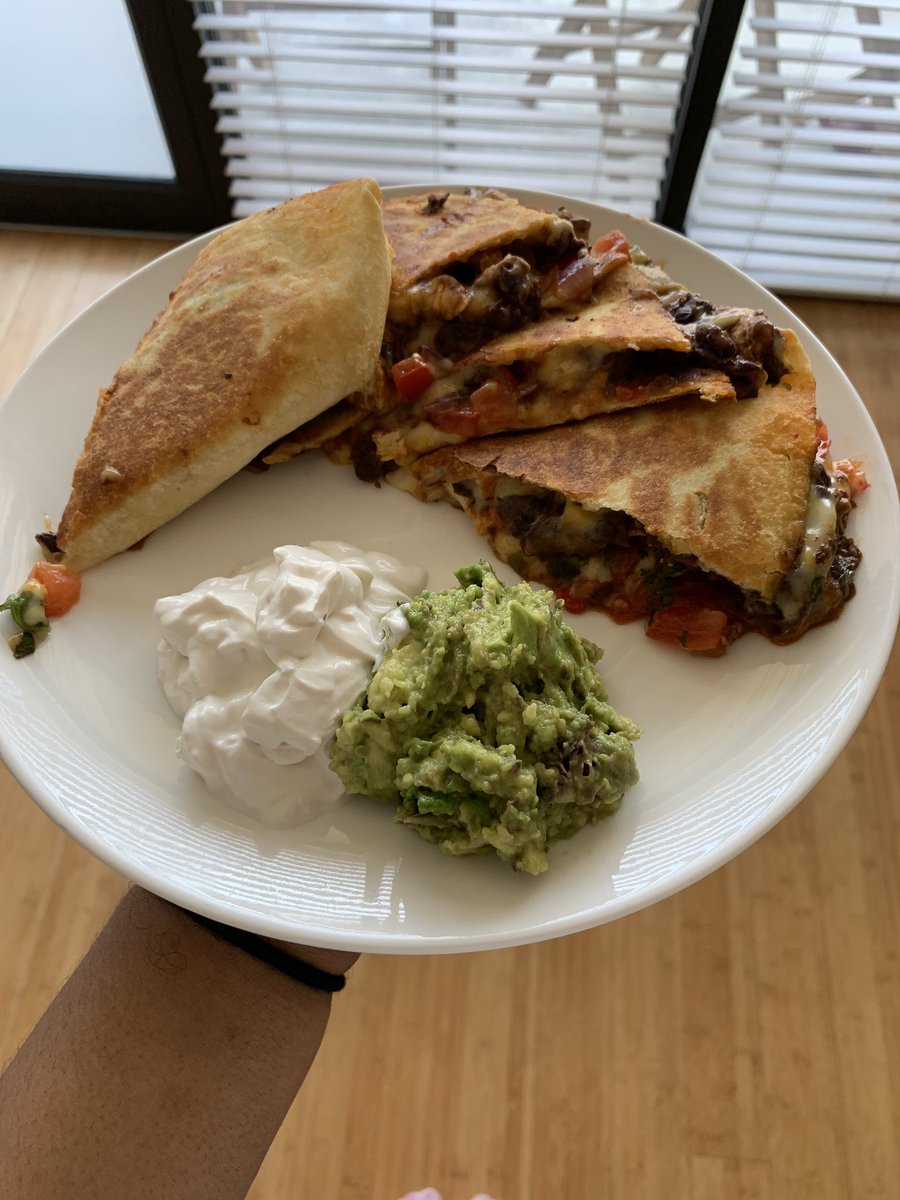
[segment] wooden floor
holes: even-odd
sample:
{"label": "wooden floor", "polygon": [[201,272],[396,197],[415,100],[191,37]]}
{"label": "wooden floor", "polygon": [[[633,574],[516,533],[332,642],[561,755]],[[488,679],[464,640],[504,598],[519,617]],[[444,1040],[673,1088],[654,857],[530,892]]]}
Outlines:
{"label": "wooden floor", "polygon": [[[900,667],[896,653],[874,703],[850,745],[815,791],[769,835],[730,865],[685,892],[640,914],[588,933],[527,948],[466,957],[363,959],[338,1003],[325,1045],[251,1192],[252,1200],[394,1200],[408,1189],[432,1184],[453,1200],[484,1190],[501,1200],[898,1200],[900,1185]],[[0,766],[0,1059],[7,1060],[80,957],[126,885],[51,825]],[[158,240],[0,232],[0,394],[63,323],[118,280],[168,247]],[[869,407],[895,463],[900,461],[900,307],[804,300],[791,303],[843,364]]]}

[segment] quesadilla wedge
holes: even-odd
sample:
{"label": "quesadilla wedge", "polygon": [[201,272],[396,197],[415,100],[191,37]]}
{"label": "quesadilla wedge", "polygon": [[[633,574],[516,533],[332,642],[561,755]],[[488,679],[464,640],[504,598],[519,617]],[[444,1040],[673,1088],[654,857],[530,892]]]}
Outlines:
{"label": "quesadilla wedge", "polygon": [[764,382],[777,383],[784,371],[784,341],[781,333],[761,310],[714,304],[690,291],[683,285],[676,282],[636,245],[631,250],[632,260],[658,296],[668,312],[690,339],[698,363],[726,371],[734,383],[739,397],[754,396]]}
{"label": "quesadilla wedge", "polygon": [[[442,445],[501,432],[544,427],[611,410],[691,395],[712,401],[754,395],[763,382],[780,374],[780,335],[761,313],[717,309],[693,297],[694,307],[703,305],[704,320],[684,326],[685,306],[670,303],[684,292],[615,229],[589,243],[590,223],[565,211],[536,210],[492,188],[471,188],[459,193],[425,194],[386,200],[383,219],[393,249],[391,294],[381,355],[373,387],[351,402],[376,414],[366,422],[350,422],[325,449],[330,457],[353,462],[360,478],[378,481],[386,463],[405,463]],[[319,428],[297,430],[273,453],[280,460],[316,447]],[[755,347],[765,354],[768,368],[752,355]]]}
{"label": "quesadilla wedge", "polygon": [[[311,450],[320,449],[327,451],[332,443],[347,445],[346,434],[367,417],[365,411],[352,403],[349,399],[345,399],[303,425],[267,449],[260,457],[262,468],[288,461]],[[343,461],[349,464],[349,456]]]}
{"label": "quesadilla wedge", "polygon": [[852,472],[833,465],[815,409],[815,380],[797,335],[786,332],[783,376],[777,384],[764,384],[756,397],[728,406],[679,401],[598,417],[537,433],[491,438],[442,449],[390,474],[389,481],[423,499],[446,499],[464,509],[501,558],[523,577],[552,587],[572,611],[601,609],[620,622],[644,619],[649,637],[709,655],[721,654],[741,634],[755,629],[777,643],[792,642],[810,628],[836,617],[854,592],[853,574],[862,556],[843,530],[853,502]]}
{"label": "quesadilla wedge", "polygon": [[[353,395],[329,423],[316,419],[307,427],[297,428],[264,455],[263,462],[281,462],[314,448],[330,449],[325,443],[359,422],[350,419],[349,404],[366,412],[384,412],[399,404],[433,378],[435,364],[449,365],[485,341],[540,316],[543,311],[589,299],[593,280],[631,258],[624,239],[585,262],[576,261],[587,250],[576,229],[585,234],[590,224],[567,215],[528,207],[492,188],[470,188],[458,193],[426,193],[387,200],[383,208],[384,229],[391,248],[391,290],[378,367],[365,390]],[[349,441],[339,447],[340,461],[350,461]]]}
{"label": "quesadilla wedge", "polygon": [[558,425],[601,413],[691,395],[710,401],[735,401],[735,390],[725,372],[696,365],[690,340],[668,314],[636,268],[627,262],[602,281],[590,304],[573,313],[546,315],[542,320],[491,341],[439,377],[409,403],[395,406],[390,412],[360,428],[371,435],[379,460],[403,465],[440,446],[498,433]]}
{"label": "quesadilla wedge", "polygon": [[82,571],[129,547],[200,499],[278,440],[350,394],[370,388],[382,340],[390,286],[389,253],[383,229],[380,188],[372,179],[357,179],[302,196],[238,222],[221,232],[203,249],[135,351],[100,394],[96,411],[74,474],[70,497],[55,535],[37,535],[47,553]]}
{"label": "quesadilla wedge", "polygon": [[[424,194],[387,200],[384,210],[385,229],[394,254],[388,320],[394,358],[400,359],[423,344],[454,358],[472,349],[474,344],[535,319],[553,300],[548,293],[554,270],[586,248],[570,215],[531,208],[493,188],[472,188],[460,193]],[[587,233],[588,222],[579,223],[580,233]]]}
{"label": "quesadilla wedge", "polygon": [[564,210],[553,212],[532,208],[493,188],[470,188],[458,193],[425,194],[387,200],[384,211],[385,227],[393,251],[391,291],[378,390],[365,399],[368,406],[381,412],[410,397],[410,389],[422,390],[422,379],[436,365],[456,362],[496,337],[540,319],[547,312],[576,309],[590,302],[594,285],[606,274],[630,260],[630,249],[621,234],[609,235],[588,248],[589,221],[577,219]]}
{"label": "quesadilla wedge", "polygon": [[590,222],[561,209],[554,213],[528,207],[492,188],[457,193],[427,194],[388,200],[385,205],[385,226],[394,251],[391,294],[378,390],[366,402],[380,411],[421,391],[430,372],[445,374],[446,362],[455,363],[504,334],[541,321],[550,312],[574,313],[592,303],[594,289],[603,277],[632,261],[691,341],[699,365],[727,372],[741,397],[754,395],[765,380],[778,381],[782,345],[777,331],[761,312],[711,305],[674,282],[616,229],[591,240]]}
{"label": "quesadilla wedge", "polygon": [[494,258],[523,249],[529,256],[540,257],[543,250],[550,258],[575,248],[580,234],[587,231],[587,222],[581,222],[576,231],[574,219],[565,213],[532,208],[497,189],[485,187],[441,194],[427,193],[388,199],[384,211],[385,228],[395,256],[392,265],[392,320],[412,300],[418,307],[427,306],[427,290],[411,291],[443,273],[463,267],[470,275],[483,265],[478,256],[490,253]]}

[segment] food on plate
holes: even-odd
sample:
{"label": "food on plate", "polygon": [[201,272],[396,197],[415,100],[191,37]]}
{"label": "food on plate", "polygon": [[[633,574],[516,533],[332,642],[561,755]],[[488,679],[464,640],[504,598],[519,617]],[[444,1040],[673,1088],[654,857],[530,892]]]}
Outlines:
{"label": "food on plate", "polygon": [[400,606],[424,586],[425,573],[378,552],[366,552],[339,542],[314,542],[310,547],[282,546],[270,558],[231,577],[207,579],[185,594],[158,599],[154,611],[164,634],[158,650],[159,677],[167,699],[183,723],[178,754],[220,800],[270,826],[289,827],[335,807],[344,799],[340,782],[328,767],[327,746],[343,712],[357,700],[385,649],[403,637],[408,627]]}
{"label": "food on plate", "polygon": [[668,312],[690,339],[697,361],[726,372],[732,380],[739,398],[754,395],[764,382],[777,383],[784,371],[783,359],[785,348],[784,337],[762,311],[712,303],[691,292],[683,285],[674,281],[636,245],[632,250],[632,260],[648,281]]}
{"label": "food on plate", "polygon": [[[531,208],[492,188],[390,198],[384,205],[385,226],[393,248],[391,293],[376,389],[350,403],[371,410],[363,420],[349,420],[324,440],[311,439],[337,463],[351,463],[361,479],[378,482],[394,464],[404,465],[439,447],[497,433],[553,426],[605,412],[690,395],[706,401],[730,401],[752,395],[780,370],[780,334],[762,314],[719,309],[683,292],[615,229],[590,240],[590,223],[561,209],[554,212]],[[264,461],[281,461],[310,447],[302,429]]]}
{"label": "food on plate", "polygon": [[0,613],[8,611],[19,632],[8,639],[9,646],[16,658],[28,657],[50,633],[49,618],[62,616],[74,606],[80,597],[82,584],[80,576],[62,564],[38,562],[32,568],[28,578],[19,591],[10,595],[0,606]]}
{"label": "food on plate", "polygon": [[383,334],[390,284],[389,252],[384,238],[380,190],[372,179],[357,179],[302,196],[238,222],[221,232],[203,249],[131,357],[118,369],[110,386],[101,391],[96,412],[74,472],[70,497],[55,534],[37,535],[47,553],[82,571],[132,546],[233,475],[273,443],[351,394],[372,387]]}
{"label": "food on plate", "polygon": [[735,401],[735,390],[724,370],[696,365],[691,341],[667,312],[636,268],[625,262],[603,280],[590,302],[575,312],[546,314],[541,320],[494,339],[449,369],[431,376],[424,389],[410,392],[405,403],[358,428],[370,432],[380,461],[405,464],[438,447],[503,432],[553,426],[605,412],[692,395],[708,401]]}
{"label": "food on plate", "polygon": [[0,606],[0,612],[8,611],[19,632],[8,639],[8,645],[16,658],[26,657],[34,652],[38,644],[48,636],[50,627],[45,608],[43,587],[35,581],[28,579],[19,591],[8,596]]}
{"label": "food on plate", "polygon": [[269,466],[288,461],[308,451],[323,448],[340,438],[365,418],[366,414],[364,410],[354,405],[348,400],[343,400],[333,407],[286,436],[260,456],[260,463],[263,469]]}
{"label": "food on plate", "polygon": [[605,265],[587,261],[580,270],[574,267],[586,251],[587,222],[577,222],[567,212],[533,208],[494,188],[471,188],[458,192],[430,193],[387,199],[384,208],[385,229],[393,250],[391,288],[383,363],[388,391],[395,382],[391,369],[425,347],[437,355],[454,361],[497,335],[537,319],[543,311],[590,298],[594,274],[613,268],[612,256]]}
{"label": "food on plate", "polygon": [[47,616],[56,618],[65,615],[80,599],[82,588],[82,580],[78,573],[65,565],[39,561],[32,566],[29,576],[29,581],[34,581],[44,589],[44,605]]}
{"label": "food on plate", "polygon": [[[362,413],[387,411],[424,388],[438,368],[451,364],[491,338],[538,318],[543,311],[583,302],[590,294],[594,271],[598,278],[628,257],[621,247],[576,266],[587,249],[581,237],[588,225],[564,213],[532,208],[493,188],[469,188],[459,192],[428,193],[386,200],[383,211],[385,230],[392,249],[390,298],[374,387],[351,398]],[[340,462],[375,460],[371,438],[350,423],[318,442],[313,431],[312,448],[323,444],[329,456]],[[263,457],[266,464],[284,461],[310,448],[310,430],[299,429]],[[371,465],[359,469],[375,479]]]}
{"label": "food on plate", "polygon": [[638,727],[611,708],[595,665],[602,652],[563,623],[560,603],[548,591],[536,591],[526,584],[505,587],[485,562],[456,571],[458,588],[421,594],[404,607],[410,633],[386,652],[359,701],[343,717],[332,744],[331,763],[349,792],[363,793],[396,806],[396,819],[454,856],[493,851],[519,871],[537,875],[547,869],[549,845],[617,811],[625,792],[639,779],[632,744],[639,735]]}
{"label": "food on plate", "polygon": [[848,464],[832,464],[826,436],[816,416],[814,376],[797,336],[784,332],[783,372],[777,383],[764,383],[756,397],[725,406],[678,401],[603,416],[535,433],[477,440],[435,452],[394,473],[390,480],[424,500],[443,499],[462,507],[502,560],[524,577],[551,587],[574,612],[600,608],[619,622],[644,619],[648,637],[709,655],[720,655],[740,635],[754,629],[779,644],[795,640],[810,628],[836,617],[854,592],[853,575],[862,555],[844,530],[859,483]]}
{"label": "food on plate", "polygon": [[845,532],[846,517],[865,481],[857,464],[833,461],[815,412],[815,378],[798,339],[756,310],[711,302],[689,291],[616,229],[592,238],[589,222],[566,211],[536,209],[490,187],[382,199],[375,181],[362,179],[312,193],[237,223],[205,248],[142,343],[101,396],[58,531],[38,538],[53,556],[80,569],[132,545],[244,465],[262,469],[316,448],[376,485],[384,479],[424,499],[446,499],[465,510],[502,558],[526,578],[552,587],[572,611],[601,608],[620,621],[644,619],[648,637],[714,656],[751,629],[781,644],[838,615],[852,594],[860,552]]}

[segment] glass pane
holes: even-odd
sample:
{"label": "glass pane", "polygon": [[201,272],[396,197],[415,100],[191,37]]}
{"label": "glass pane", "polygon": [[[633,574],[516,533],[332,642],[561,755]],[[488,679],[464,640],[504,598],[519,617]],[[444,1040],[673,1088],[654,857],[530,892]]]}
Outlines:
{"label": "glass pane", "polygon": [[0,57],[0,168],[174,180],[173,166],[123,0],[31,0],[26,4],[4,4]]}
{"label": "glass pane", "polygon": [[228,169],[236,218],[301,192],[356,175],[375,175],[382,185],[422,182],[469,183],[487,179],[497,187],[552,188],[646,216],[655,209],[697,20],[698,0],[366,0],[232,0],[214,5],[195,1],[194,8]]}

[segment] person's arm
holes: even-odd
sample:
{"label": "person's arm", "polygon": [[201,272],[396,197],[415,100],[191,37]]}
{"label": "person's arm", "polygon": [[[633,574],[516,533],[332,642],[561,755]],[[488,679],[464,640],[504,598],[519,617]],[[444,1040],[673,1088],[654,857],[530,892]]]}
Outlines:
{"label": "person's arm", "polygon": [[[126,896],[86,956],[0,1078],[0,1195],[23,1200],[42,1200],[127,1197],[131,1200],[237,1200],[244,1197],[316,1054],[328,1020],[331,996],[306,986],[214,936],[180,910],[135,887]],[[353,953],[293,948],[304,961],[333,973],[343,973],[357,957]]]}

